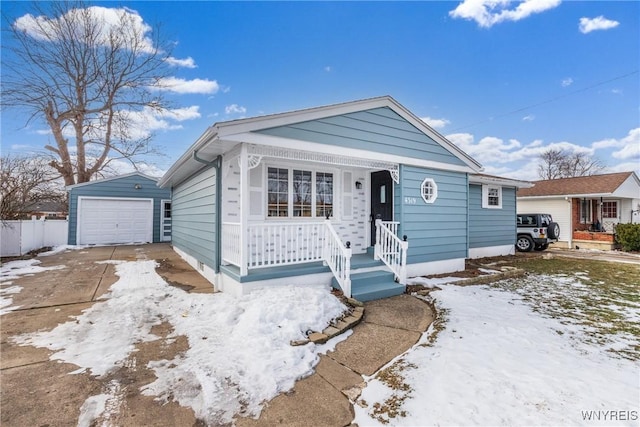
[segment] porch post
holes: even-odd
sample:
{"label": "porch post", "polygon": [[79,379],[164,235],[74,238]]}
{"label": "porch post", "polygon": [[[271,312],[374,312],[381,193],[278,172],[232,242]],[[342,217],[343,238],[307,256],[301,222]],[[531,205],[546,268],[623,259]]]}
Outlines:
{"label": "porch post", "polygon": [[381,255],[381,246],[380,242],[381,238],[381,233],[380,226],[382,221],[379,217],[379,214],[375,220],[375,230],[376,238],[374,248],[374,258],[375,260],[379,260],[381,258],[380,253]]}
{"label": "porch post", "polygon": [[243,142],[241,145],[239,168],[240,168],[240,198],[239,202],[240,206],[240,275],[245,277],[248,273],[248,222],[249,200],[248,182],[249,180],[248,159],[247,146]]}

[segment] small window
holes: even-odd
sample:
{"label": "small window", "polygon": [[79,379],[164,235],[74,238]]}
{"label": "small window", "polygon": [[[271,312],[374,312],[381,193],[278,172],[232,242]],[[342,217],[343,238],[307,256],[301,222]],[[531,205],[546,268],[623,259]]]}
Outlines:
{"label": "small window", "polygon": [[171,203],[169,202],[165,202],[164,205],[164,218],[168,219],[171,218]]}
{"label": "small window", "polygon": [[484,185],[482,187],[482,207],[490,209],[502,209],[502,187],[498,186]]}
{"label": "small window", "polygon": [[613,219],[617,219],[618,217],[618,213],[617,211],[618,205],[617,201],[605,201],[602,205],[602,217],[604,218]]}
{"label": "small window", "polygon": [[316,172],[316,217],[329,217],[333,216],[333,173]]}
{"label": "small window", "polygon": [[434,203],[437,198],[438,192],[437,185],[433,179],[429,178],[425,178],[421,185],[421,195],[424,201],[429,204]]}

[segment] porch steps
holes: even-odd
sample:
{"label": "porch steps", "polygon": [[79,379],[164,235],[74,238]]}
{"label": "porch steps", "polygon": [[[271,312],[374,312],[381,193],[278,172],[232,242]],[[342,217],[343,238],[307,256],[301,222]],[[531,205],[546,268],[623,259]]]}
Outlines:
{"label": "porch steps", "polygon": [[[405,286],[395,282],[393,273],[382,270],[375,270],[367,272],[351,274],[351,287],[352,297],[357,300],[362,302],[386,298],[402,294],[405,292]],[[332,287],[340,289],[335,278],[332,281]]]}

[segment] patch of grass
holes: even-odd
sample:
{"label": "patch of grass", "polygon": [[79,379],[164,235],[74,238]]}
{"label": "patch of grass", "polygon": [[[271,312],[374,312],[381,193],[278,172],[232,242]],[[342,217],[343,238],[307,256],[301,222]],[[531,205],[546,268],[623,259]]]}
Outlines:
{"label": "patch of grass", "polygon": [[391,419],[398,417],[406,417],[406,411],[401,409],[404,401],[409,398],[413,389],[405,382],[405,378],[402,373],[408,369],[414,369],[418,366],[407,362],[403,359],[399,359],[388,367],[378,372],[375,378],[383,383],[393,391],[391,395],[383,403],[375,402],[373,405],[373,410],[370,416],[383,424],[388,424]]}
{"label": "patch of grass", "polygon": [[511,264],[528,272],[528,277],[521,279],[512,279],[495,282],[492,286],[517,293],[538,312],[544,315],[558,319],[562,324],[579,326],[584,332],[578,339],[605,347],[610,351],[621,357],[633,360],[640,360],[640,269],[638,265],[581,259],[557,258],[546,259],[537,257],[512,260]]}

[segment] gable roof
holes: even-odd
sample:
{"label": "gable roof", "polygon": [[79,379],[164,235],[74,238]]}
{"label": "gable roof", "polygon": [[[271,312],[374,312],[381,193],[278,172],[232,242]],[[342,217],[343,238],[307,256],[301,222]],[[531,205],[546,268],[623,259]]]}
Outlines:
{"label": "gable roof", "polygon": [[201,137],[176,161],[159,181],[159,186],[165,186],[182,181],[203,167],[203,160],[211,162],[218,156],[224,154],[241,142],[252,142],[260,144],[265,139],[266,135],[259,135],[258,131],[352,113],[385,107],[390,109],[461,161],[466,172],[478,172],[482,169],[482,165],[443,136],[433,129],[390,96],[373,98],[292,111],[281,113],[216,123],[207,129]]}
{"label": "gable roof", "polygon": [[534,181],[534,186],[530,188],[519,189],[517,193],[517,197],[569,196],[576,195],[587,195],[612,194],[631,176],[635,177],[636,182],[640,185],[640,181],[633,171],[616,173],[578,177],[548,180]]}
{"label": "gable roof", "polygon": [[159,179],[157,178],[146,175],[140,172],[133,172],[129,173],[106,178],[99,179],[82,183],[66,186],[66,190],[68,191],[75,188],[94,184],[106,182],[133,176],[139,176],[146,179],[154,181],[157,183]]}

